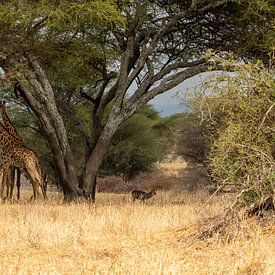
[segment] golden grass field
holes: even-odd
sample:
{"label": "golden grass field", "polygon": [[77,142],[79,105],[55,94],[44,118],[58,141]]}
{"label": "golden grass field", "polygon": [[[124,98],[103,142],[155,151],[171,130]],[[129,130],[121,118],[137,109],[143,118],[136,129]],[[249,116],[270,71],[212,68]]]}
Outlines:
{"label": "golden grass field", "polygon": [[230,201],[225,197],[215,197],[206,205],[202,207],[209,195],[202,192],[189,193],[176,190],[173,191],[159,192],[155,197],[143,204],[131,202],[129,194],[98,194],[96,204],[90,205],[84,203],[72,204],[63,204],[56,196],[56,192],[48,195],[52,198],[47,202],[29,203],[23,199],[20,203],[1,203],[0,208],[0,274],[178,274],[275,274],[275,230],[274,223],[262,226],[254,219],[240,221],[239,227],[233,225],[225,231],[223,235],[216,234],[210,238],[199,238],[199,233],[207,224],[207,220],[223,211]]}

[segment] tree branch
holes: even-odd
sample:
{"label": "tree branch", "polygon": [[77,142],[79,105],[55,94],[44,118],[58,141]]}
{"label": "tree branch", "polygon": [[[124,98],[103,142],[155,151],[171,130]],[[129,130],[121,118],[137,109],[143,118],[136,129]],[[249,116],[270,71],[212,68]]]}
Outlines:
{"label": "tree branch", "polygon": [[197,6],[193,6],[189,9],[181,12],[173,16],[172,20],[162,27],[154,36],[148,47],[142,52],[141,51],[140,57],[137,62],[135,69],[133,69],[127,80],[127,82],[126,86],[129,87],[134,80],[139,74],[142,70],[143,69],[147,59],[153,52],[157,45],[160,38],[166,35],[172,29],[176,26],[178,22],[181,18],[189,16],[195,13],[200,14],[206,12],[206,11],[211,9],[216,8],[229,2],[232,2],[232,0],[222,0],[213,3],[213,1],[206,5],[202,7],[198,8]]}
{"label": "tree branch", "polygon": [[36,94],[40,101],[43,100],[44,106],[48,113],[51,123],[55,130],[56,135],[58,136],[58,140],[62,149],[63,154],[66,155],[68,151],[71,151],[69,144],[67,135],[64,123],[56,105],[55,97],[54,92],[47,76],[45,72],[40,65],[37,60],[36,56],[30,52],[26,55],[30,64],[31,70],[27,71],[25,75],[29,76],[29,80],[32,85],[34,85],[35,90]]}
{"label": "tree branch", "polygon": [[87,152],[91,144],[90,143],[90,138],[87,131],[82,122],[76,115],[74,111],[72,109],[61,102],[60,101],[59,107],[63,112],[64,113],[69,116],[70,119],[73,123],[79,132],[80,133],[85,145]]}
{"label": "tree branch", "polygon": [[178,62],[167,66],[160,70],[160,72],[155,75],[153,79],[154,82],[161,80],[162,78],[170,73],[174,70],[188,68],[194,67],[201,64],[205,63],[207,60],[204,58],[191,62]]}
{"label": "tree branch", "polygon": [[117,92],[115,96],[115,100],[118,104],[113,105],[119,107],[116,111],[118,113],[120,109],[119,109],[122,104],[122,101],[127,90],[129,86],[128,85],[127,77],[128,77],[129,62],[132,55],[133,54],[134,40],[132,36],[131,35],[128,39],[125,52],[123,56],[122,55],[121,65],[119,73],[119,75],[117,87]]}
{"label": "tree branch", "polygon": [[[209,68],[210,65],[214,65],[211,62],[207,63],[200,64],[194,67],[187,68],[187,69],[176,74],[163,80],[158,86],[148,91],[141,93],[138,89],[135,93],[130,99],[125,106],[124,116],[129,117],[135,112],[144,104],[155,97],[155,96],[165,92],[175,87],[185,80],[190,78],[201,73],[209,71],[225,70],[224,66],[216,65],[210,69]],[[149,84],[153,86],[153,83]],[[139,94],[139,97],[136,95]]]}

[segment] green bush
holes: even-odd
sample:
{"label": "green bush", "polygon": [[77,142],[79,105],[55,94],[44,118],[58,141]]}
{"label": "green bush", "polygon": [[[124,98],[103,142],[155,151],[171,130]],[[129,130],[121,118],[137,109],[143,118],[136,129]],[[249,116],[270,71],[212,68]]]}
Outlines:
{"label": "green bush", "polygon": [[157,112],[153,110],[153,108],[147,105],[140,112],[129,119],[124,123],[121,126],[115,134],[112,145],[104,161],[100,171],[101,175],[122,175],[126,180],[133,178],[140,172],[150,170],[155,162],[160,159],[165,151],[164,143],[160,134],[158,125],[163,124],[163,120],[159,116]]}

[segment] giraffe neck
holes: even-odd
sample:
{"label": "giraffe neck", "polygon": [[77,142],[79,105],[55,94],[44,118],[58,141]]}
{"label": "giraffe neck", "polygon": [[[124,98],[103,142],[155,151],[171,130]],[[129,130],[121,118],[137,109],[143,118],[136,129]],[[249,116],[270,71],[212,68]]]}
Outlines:
{"label": "giraffe neck", "polygon": [[12,142],[16,142],[18,140],[14,139],[14,138],[7,130],[3,125],[4,124],[0,123],[0,142],[4,145]]}
{"label": "giraffe neck", "polygon": [[6,112],[5,107],[1,106],[0,111],[2,115],[3,120],[5,129],[11,134],[14,138],[15,139],[19,141],[22,141],[22,138],[17,131],[13,125]]}

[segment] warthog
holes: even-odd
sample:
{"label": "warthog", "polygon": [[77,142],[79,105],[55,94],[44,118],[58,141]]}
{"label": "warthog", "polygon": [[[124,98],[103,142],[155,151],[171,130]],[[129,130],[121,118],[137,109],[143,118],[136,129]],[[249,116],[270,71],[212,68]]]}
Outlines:
{"label": "warthog", "polygon": [[132,199],[134,202],[137,198],[138,199],[142,201],[146,200],[154,196],[155,194],[156,196],[156,192],[153,189],[152,191],[147,193],[148,192],[144,192],[139,190],[136,190],[132,191]]}

